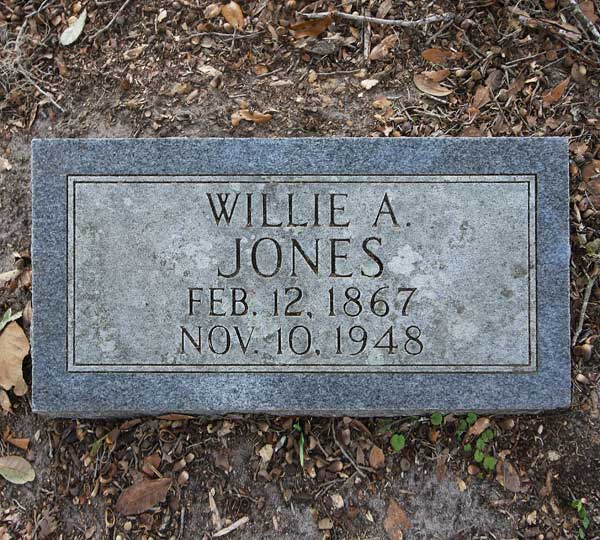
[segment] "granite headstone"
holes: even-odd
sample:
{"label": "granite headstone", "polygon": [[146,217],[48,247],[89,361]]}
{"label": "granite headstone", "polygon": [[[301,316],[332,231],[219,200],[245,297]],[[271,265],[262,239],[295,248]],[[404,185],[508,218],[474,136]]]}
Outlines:
{"label": "granite headstone", "polygon": [[382,415],[434,411],[524,411],[564,407],[570,403],[568,171],[567,140],[557,138],[451,139],[261,139],[34,140],[33,145],[33,410],[54,415],[109,416],[175,411],[200,413],[251,412]]}

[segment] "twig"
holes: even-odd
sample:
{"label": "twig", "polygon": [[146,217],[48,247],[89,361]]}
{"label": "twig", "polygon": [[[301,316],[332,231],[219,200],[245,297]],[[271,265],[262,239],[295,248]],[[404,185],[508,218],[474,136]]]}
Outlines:
{"label": "twig", "polygon": [[340,11],[334,10],[327,12],[306,13],[296,12],[300,15],[310,19],[322,19],[331,16],[358,22],[397,26],[407,28],[412,28],[438,22],[445,22],[453,20],[455,16],[453,12],[440,15],[433,15],[422,19],[414,20],[385,19],[368,16],[354,14],[350,14]]}
{"label": "twig", "polygon": [[224,536],[228,534],[243,525],[249,521],[249,516],[244,516],[227,527],[221,529],[212,535],[213,538]]}
{"label": "twig", "polygon": [[578,323],[577,328],[573,337],[572,346],[575,346],[583,327],[586,312],[589,301],[593,287],[597,279],[598,275],[593,276],[595,277],[589,277],[587,285],[585,290],[584,297],[580,314]]}
{"label": "twig", "polygon": [[93,41],[96,37],[110,28],[121,13],[128,5],[132,0],[126,0],[115,14],[108,24],[99,30],[88,39]]}
{"label": "twig", "polygon": [[600,45],[600,32],[595,26],[592,22],[581,9],[576,0],[569,0],[572,8],[576,16],[583,24],[591,35],[595,38],[596,42]]}
{"label": "twig", "polygon": [[367,478],[367,476],[359,467],[352,458],[338,441],[335,432],[335,427],[332,421],[331,427],[334,441],[343,454],[349,461],[353,466],[359,475],[363,477],[363,478]]}

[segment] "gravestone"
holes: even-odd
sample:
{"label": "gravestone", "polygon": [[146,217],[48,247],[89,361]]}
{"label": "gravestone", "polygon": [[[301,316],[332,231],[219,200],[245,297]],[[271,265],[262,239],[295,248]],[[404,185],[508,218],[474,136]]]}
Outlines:
{"label": "gravestone", "polygon": [[435,411],[526,411],[564,407],[570,404],[568,169],[567,140],[558,138],[422,139],[272,139],[34,140],[33,145],[33,410],[54,415],[105,416],[179,411],[200,413],[247,412],[383,415]]}

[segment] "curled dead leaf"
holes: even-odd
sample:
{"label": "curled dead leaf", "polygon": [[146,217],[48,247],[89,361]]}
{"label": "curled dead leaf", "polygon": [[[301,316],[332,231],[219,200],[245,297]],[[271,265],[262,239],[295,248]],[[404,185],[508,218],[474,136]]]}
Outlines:
{"label": "curled dead leaf", "polygon": [[293,33],[295,38],[310,37],[317,37],[328,29],[333,20],[333,16],[328,16],[321,19],[313,19],[296,23],[290,26],[290,29]]}
{"label": "curled dead leaf", "polygon": [[386,37],[378,44],[374,47],[369,55],[369,59],[373,61],[381,60],[386,57],[391,49],[397,43],[397,38],[395,34],[393,34]]}
{"label": "curled dead leaf", "polygon": [[568,77],[546,93],[542,96],[542,100],[545,105],[550,105],[555,103],[559,101],[562,97],[570,81],[570,77]]}
{"label": "curled dead leaf", "polygon": [[6,390],[13,388],[14,393],[18,396],[22,396],[27,392],[28,388],[23,378],[22,365],[23,360],[29,351],[29,343],[25,334],[17,322],[11,322],[0,334],[0,386]]}
{"label": "curled dead leaf", "polygon": [[490,419],[486,417],[479,417],[476,421],[468,430],[465,438],[467,439],[471,437],[475,437],[480,435],[485,429],[487,429],[490,424]]}
{"label": "curled dead leaf", "polygon": [[414,75],[414,82],[417,88],[424,93],[438,97],[442,97],[450,95],[454,90],[451,89],[438,84],[445,79],[449,75],[450,71],[448,70],[438,70],[440,71],[426,72]]}
{"label": "curled dead leaf", "polygon": [[235,30],[241,30],[244,26],[244,15],[242,9],[238,3],[232,0],[227,4],[221,7],[221,13],[225,19]]}
{"label": "curled dead leaf", "polygon": [[252,112],[247,109],[240,109],[242,110],[233,113],[231,117],[231,122],[234,127],[240,124],[241,120],[244,120],[255,123],[260,124],[267,122],[272,119],[272,115],[267,113],[263,113],[256,111],[252,111]]}
{"label": "curled dead leaf", "polygon": [[142,480],[125,489],[121,494],[116,504],[116,511],[123,515],[134,515],[142,513],[164,500],[171,485],[171,478],[161,478],[154,480]]}
{"label": "curled dead leaf", "polygon": [[378,446],[373,446],[370,451],[369,456],[369,463],[372,468],[377,469],[383,467],[385,464],[385,456],[382,450]]}

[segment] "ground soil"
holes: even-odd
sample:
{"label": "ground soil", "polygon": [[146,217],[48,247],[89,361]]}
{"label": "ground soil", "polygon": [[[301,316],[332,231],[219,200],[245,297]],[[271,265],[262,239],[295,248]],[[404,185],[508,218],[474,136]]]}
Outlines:
{"label": "ground soil", "polygon": [[[29,396],[9,395],[13,409],[0,417],[0,456],[19,454],[33,464],[36,480],[16,486],[0,478],[0,539],[40,538],[57,539],[209,538],[233,523],[240,525],[225,536],[234,539],[443,539],[576,538],[583,521],[570,504],[581,499],[590,521],[584,538],[600,538],[600,426],[597,389],[600,361],[596,344],[600,319],[600,294],[594,286],[582,317],[584,289],[597,272],[600,192],[599,83],[600,42],[586,23],[600,13],[598,2],[581,2],[585,20],[569,1],[352,2],[240,1],[246,19],[234,35],[230,24],[204,0],[171,2],[154,0],[122,2],[0,1],[0,227],[0,273],[29,267],[31,215],[30,140],[36,137],[170,137],[425,136],[571,136],[572,279],[573,351],[573,404],[569,410],[541,414],[488,417],[494,436],[485,451],[498,462],[488,471],[464,450],[459,418],[448,413],[439,427],[428,417],[355,419],[289,418],[255,416],[142,418],[137,421],[50,419],[31,414]],[[335,18],[316,35],[302,36],[298,11],[319,12],[332,9],[393,19],[417,20],[432,14],[455,13],[453,21],[407,28]],[[116,502],[126,487],[159,476],[174,478],[166,497],[135,517],[118,513]],[[0,313],[25,309],[30,298],[30,284],[22,279],[0,284]],[[89,16],[79,41],[67,48],[57,38],[85,7]],[[393,433],[403,433],[407,445],[398,453],[390,447]],[[299,464],[300,429],[305,437],[305,467]],[[13,445],[10,436],[29,439],[27,450]],[[424,93],[418,76],[433,70]],[[393,43],[374,52],[386,37],[395,35]],[[30,358],[25,358],[25,379],[30,383]],[[142,467],[156,453],[155,470]],[[110,27],[93,40],[90,36],[111,22]]]}

